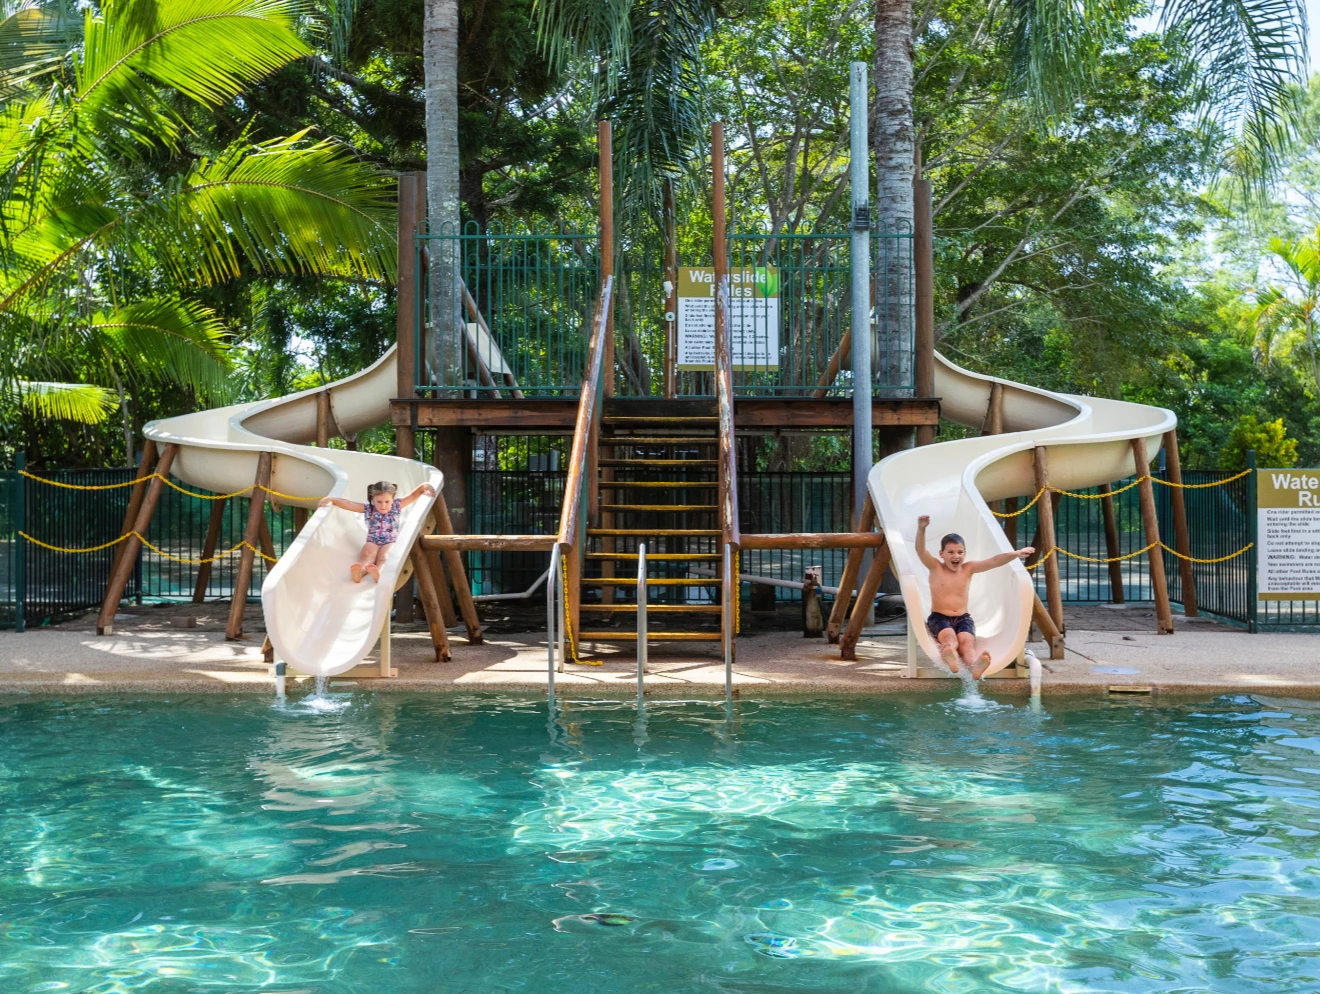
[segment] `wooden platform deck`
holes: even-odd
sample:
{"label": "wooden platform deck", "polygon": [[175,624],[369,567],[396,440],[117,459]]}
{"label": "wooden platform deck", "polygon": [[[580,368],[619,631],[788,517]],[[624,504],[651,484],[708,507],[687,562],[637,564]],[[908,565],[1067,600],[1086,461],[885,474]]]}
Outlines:
{"label": "wooden platform deck", "polygon": [[[504,400],[500,399],[451,399],[397,398],[391,401],[391,418],[393,425],[418,429],[464,426],[495,434],[502,430],[524,431],[531,429],[572,431],[577,413],[578,398]],[[742,398],[735,401],[735,427],[741,430],[775,429],[822,430],[851,427],[853,410],[851,399],[777,398]],[[700,398],[612,398],[605,400],[606,417],[693,416],[709,415],[714,402]],[[935,426],[939,421],[939,398],[874,399],[872,424],[879,427]]]}

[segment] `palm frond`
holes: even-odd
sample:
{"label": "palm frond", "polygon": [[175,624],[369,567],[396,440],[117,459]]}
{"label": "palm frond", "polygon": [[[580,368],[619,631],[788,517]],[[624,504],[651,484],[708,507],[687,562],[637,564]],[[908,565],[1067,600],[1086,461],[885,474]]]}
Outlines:
{"label": "palm frond", "polygon": [[132,378],[157,382],[172,382],[200,393],[209,393],[219,389],[229,368],[228,337],[224,324],[214,312],[198,303],[178,298],[164,298],[131,303],[114,311],[95,314],[88,325],[87,332],[94,345],[108,352]]}
{"label": "palm frond", "polygon": [[1010,57],[1011,72],[1010,85],[1029,98],[1030,103],[1045,119],[1065,116],[1077,97],[1088,88],[1105,50],[1123,38],[1126,24],[1125,10],[1111,0],[1010,0],[1005,7],[1005,28],[1011,40]]}
{"label": "palm frond", "polygon": [[311,52],[296,32],[297,17],[305,5],[292,0],[153,0],[111,0],[100,15],[88,10],[83,49],[77,72],[77,96],[80,103],[130,98],[146,76],[205,105],[215,106],[290,61]]}
{"label": "palm frond", "polygon": [[632,48],[632,0],[534,0],[539,41],[553,70],[560,71],[572,58],[597,58],[608,75],[607,88],[611,89]]}
{"label": "palm frond", "polygon": [[0,101],[11,97],[24,85],[56,69],[68,55],[81,34],[82,20],[75,14],[72,3],[40,4],[30,0],[0,5]]}
{"label": "palm frond", "polygon": [[243,262],[266,274],[312,274],[388,280],[393,278],[396,248],[393,229],[394,179],[370,164],[358,160],[332,141],[307,143],[301,134],[255,146],[233,145],[214,159],[201,160],[194,169],[171,184],[137,220],[133,229],[134,250],[144,264],[164,266],[179,281],[221,282],[239,276]]}
{"label": "palm frond", "polygon": [[1182,40],[1189,58],[1201,66],[1206,82],[1205,114],[1238,136],[1240,146],[1230,158],[1246,183],[1259,185],[1278,170],[1281,154],[1294,138],[1299,96],[1297,85],[1303,80],[1307,61],[1307,17],[1305,0],[1169,0],[1162,13],[1164,28]]}
{"label": "palm frond", "polygon": [[35,416],[48,419],[72,421],[89,424],[101,423],[115,410],[117,402],[116,396],[112,391],[91,384],[22,380],[17,383],[19,403]]}

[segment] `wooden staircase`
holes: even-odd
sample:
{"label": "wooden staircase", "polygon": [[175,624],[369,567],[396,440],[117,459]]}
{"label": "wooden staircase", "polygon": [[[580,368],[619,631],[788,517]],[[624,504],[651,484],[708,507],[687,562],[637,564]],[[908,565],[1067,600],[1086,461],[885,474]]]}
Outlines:
{"label": "wooden staircase", "polygon": [[718,470],[718,418],[712,405],[708,415],[605,416],[602,421],[597,454],[598,477],[595,481],[599,526],[587,528],[581,591],[582,642],[637,642],[637,569],[639,544],[646,544],[649,641],[720,642],[722,563]]}

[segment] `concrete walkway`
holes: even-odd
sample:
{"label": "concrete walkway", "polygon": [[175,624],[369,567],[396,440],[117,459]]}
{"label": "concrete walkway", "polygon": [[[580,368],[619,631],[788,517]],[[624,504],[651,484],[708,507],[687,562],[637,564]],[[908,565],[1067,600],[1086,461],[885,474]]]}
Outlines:
{"label": "concrete walkway", "polygon": [[[90,620],[18,634],[0,633],[0,692],[209,691],[271,692],[271,667],[262,660],[259,608],[249,608],[251,639],[233,643],[224,641],[224,604],[190,607],[197,627],[178,627],[181,611],[144,609],[119,617],[114,636],[97,637]],[[1143,628],[1069,631],[1067,659],[1047,662],[1044,693],[1104,693],[1112,686],[1149,687],[1155,693],[1199,694],[1258,691],[1320,697],[1320,636],[1309,634],[1249,635],[1237,629],[1194,622],[1180,625],[1177,634],[1160,637]],[[950,679],[908,680],[901,677],[907,643],[902,633],[883,634],[883,629],[862,639],[856,663],[839,660],[837,647],[786,632],[752,634],[739,638],[734,682],[742,694],[881,693],[939,690],[956,686]],[[375,689],[545,692],[547,656],[544,632],[491,634],[482,646],[470,646],[460,634],[452,633],[454,660],[447,664],[433,664],[428,634],[416,627],[396,633],[392,643],[397,679],[358,681]],[[689,644],[652,646],[648,693],[673,696],[713,696],[722,692],[725,671],[716,646],[694,648]],[[635,694],[635,656],[631,647],[600,647],[601,666],[570,665],[556,679],[563,693],[614,696]],[[992,693],[1027,694],[1025,679],[993,679],[987,689]],[[1044,645],[1034,645],[1038,657],[1048,659]]]}

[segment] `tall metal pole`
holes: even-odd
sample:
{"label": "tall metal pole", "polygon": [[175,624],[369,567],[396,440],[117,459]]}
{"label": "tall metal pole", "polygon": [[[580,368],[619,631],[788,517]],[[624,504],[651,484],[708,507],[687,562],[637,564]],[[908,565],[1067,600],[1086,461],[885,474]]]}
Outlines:
{"label": "tall metal pole", "polygon": [[851,273],[851,347],[853,378],[853,449],[854,515],[859,514],[865,502],[867,481],[872,465],[872,391],[870,233],[868,149],[868,100],[867,67],[864,62],[852,62],[850,77],[850,141],[852,216],[850,247]]}

